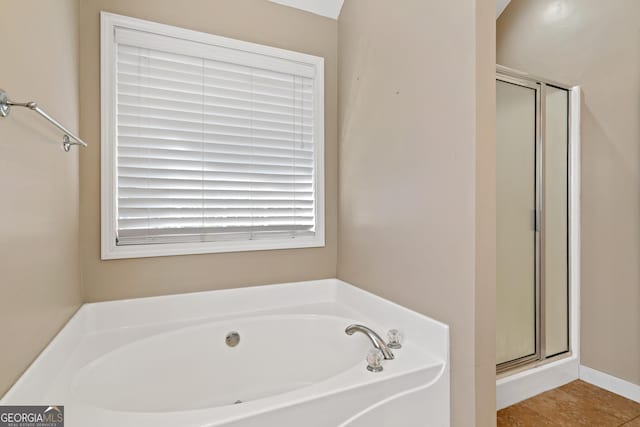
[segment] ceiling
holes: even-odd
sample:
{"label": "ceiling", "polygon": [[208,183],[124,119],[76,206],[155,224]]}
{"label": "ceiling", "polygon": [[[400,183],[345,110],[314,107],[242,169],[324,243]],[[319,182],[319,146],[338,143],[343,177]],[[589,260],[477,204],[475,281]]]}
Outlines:
{"label": "ceiling", "polygon": [[[270,1],[284,5],[300,9],[320,15],[335,19],[337,19],[340,13],[344,0],[270,0]],[[507,6],[511,0],[496,0],[496,20]]]}
{"label": "ceiling", "polygon": [[510,0],[496,0],[496,20],[500,15],[503,11],[504,11],[508,4],[509,4]]}
{"label": "ceiling", "polygon": [[304,10],[320,15],[335,19],[337,19],[340,13],[344,0],[270,0],[270,1],[292,7]]}

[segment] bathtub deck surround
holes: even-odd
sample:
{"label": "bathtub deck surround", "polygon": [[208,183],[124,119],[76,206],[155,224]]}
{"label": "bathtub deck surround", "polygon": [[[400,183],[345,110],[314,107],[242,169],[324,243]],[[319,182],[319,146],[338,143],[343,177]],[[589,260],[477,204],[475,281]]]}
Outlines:
{"label": "bathtub deck surround", "polygon": [[[449,368],[449,330],[447,326],[336,279],[88,304],[84,305],[2,400],[1,404],[42,403],[66,404],[67,426],[207,426],[264,427],[290,425],[317,427],[388,425],[445,427],[450,425]],[[400,347],[393,350],[394,358],[374,360],[383,370],[366,369],[372,364],[371,354],[374,344],[367,333],[348,335],[345,330],[352,324],[364,325],[378,337],[375,342],[386,349],[384,339],[390,330],[396,329],[404,338]]]}

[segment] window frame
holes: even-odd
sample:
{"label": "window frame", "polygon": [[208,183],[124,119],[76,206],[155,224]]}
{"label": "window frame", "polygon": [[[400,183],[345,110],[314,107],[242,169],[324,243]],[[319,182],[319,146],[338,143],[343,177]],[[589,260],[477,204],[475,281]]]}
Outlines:
{"label": "window frame", "polygon": [[[110,13],[101,12],[101,172],[101,260],[216,253],[325,247],[324,182],[324,58],[311,55],[229,38]],[[270,59],[291,61],[314,69],[314,163],[315,235],[290,238],[173,243],[155,243],[117,246],[116,242],[117,230],[117,183],[116,86],[116,28],[120,28],[143,32],[261,55],[266,59],[264,68],[268,68]]]}

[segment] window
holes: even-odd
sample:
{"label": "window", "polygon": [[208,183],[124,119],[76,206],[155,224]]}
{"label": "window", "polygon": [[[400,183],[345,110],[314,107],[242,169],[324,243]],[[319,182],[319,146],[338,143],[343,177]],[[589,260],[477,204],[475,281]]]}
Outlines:
{"label": "window", "polygon": [[102,12],[102,145],[102,259],[325,246],[323,217],[324,62],[322,58]]}

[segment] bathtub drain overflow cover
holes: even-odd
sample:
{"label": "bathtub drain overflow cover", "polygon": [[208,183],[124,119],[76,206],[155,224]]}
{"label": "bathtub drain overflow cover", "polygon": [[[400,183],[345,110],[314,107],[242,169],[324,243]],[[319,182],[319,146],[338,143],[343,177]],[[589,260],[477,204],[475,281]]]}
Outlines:
{"label": "bathtub drain overflow cover", "polygon": [[226,344],[230,347],[234,347],[238,345],[240,340],[240,336],[238,332],[233,331],[227,334],[225,340]]}

